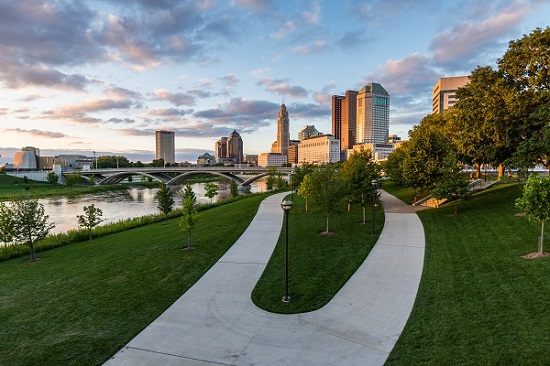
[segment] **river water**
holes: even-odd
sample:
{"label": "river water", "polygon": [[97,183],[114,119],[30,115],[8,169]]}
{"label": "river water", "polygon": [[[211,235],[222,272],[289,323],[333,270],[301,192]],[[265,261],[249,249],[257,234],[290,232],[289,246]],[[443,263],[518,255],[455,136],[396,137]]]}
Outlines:
{"label": "river water", "polygon": [[[122,191],[105,192],[74,197],[57,197],[38,199],[39,203],[43,204],[50,223],[54,223],[55,227],[50,233],[59,233],[78,228],[77,215],[84,214],[83,207],[93,204],[102,210],[102,224],[114,222],[133,217],[159,213],[157,206],[156,193],[159,188],[150,188],[137,187]],[[190,184],[197,197],[197,203],[209,203],[210,199],[204,196],[205,190],[205,183]],[[230,197],[229,183],[219,182],[219,191],[217,196],[213,198],[212,203]],[[173,190],[175,203],[173,209],[181,208],[183,187]],[[250,193],[265,191],[266,187],[263,179],[251,184]]]}

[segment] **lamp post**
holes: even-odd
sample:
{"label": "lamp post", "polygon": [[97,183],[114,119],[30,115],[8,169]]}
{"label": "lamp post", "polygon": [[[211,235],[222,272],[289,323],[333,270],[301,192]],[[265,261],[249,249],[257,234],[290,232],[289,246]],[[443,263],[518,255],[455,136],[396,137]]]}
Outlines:
{"label": "lamp post", "polygon": [[371,183],[373,187],[372,198],[373,196],[372,203],[372,234],[374,237],[375,233],[375,213],[376,193],[376,189],[377,183],[378,183],[376,179],[372,179]]}
{"label": "lamp post", "polygon": [[283,302],[288,303],[291,299],[289,295],[288,288],[288,221],[289,213],[292,208],[293,202],[284,199],[281,203],[281,208],[283,209],[285,218],[285,294],[282,299]]}

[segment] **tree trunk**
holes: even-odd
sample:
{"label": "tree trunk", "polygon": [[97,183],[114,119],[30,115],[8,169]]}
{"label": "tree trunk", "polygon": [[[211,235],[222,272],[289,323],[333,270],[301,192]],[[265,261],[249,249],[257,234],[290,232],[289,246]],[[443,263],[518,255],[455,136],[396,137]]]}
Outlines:
{"label": "tree trunk", "polygon": [[305,212],[308,212],[308,198],[306,195],[306,199]]}
{"label": "tree trunk", "polygon": [[30,245],[30,260],[31,262],[35,262],[36,260],[36,254],[34,246],[31,240]]}
{"label": "tree trunk", "polygon": [[92,238],[92,232],[91,227],[90,229],[88,229],[89,239],[91,242]]}
{"label": "tree trunk", "polygon": [[326,224],[326,233],[328,236],[329,230],[329,215],[327,215]]}
{"label": "tree trunk", "polygon": [[481,175],[481,164],[477,163],[476,165],[475,163],[476,171],[476,179],[480,179]]}
{"label": "tree trunk", "polygon": [[362,208],[363,214],[363,224],[367,223],[366,222],[366,208],[364,204]]}
{"label": "tree trunk", "polygon": [[541,234],[540,238],[539,243],[538,253],[541,254],[543,253],[543,249],[544,231],[544,221],[542,221],[541,224]]}
{"label": "tree trunk", "polygon": [[348,198],[348,203],[347,208],[349,213],[351,210],[351,198]]}
{"label": "tree trunk", "polygon": [[498,169],[498,173],[497,180],[500,180],[504,175],[504,166],[503,164],[499,164]]}

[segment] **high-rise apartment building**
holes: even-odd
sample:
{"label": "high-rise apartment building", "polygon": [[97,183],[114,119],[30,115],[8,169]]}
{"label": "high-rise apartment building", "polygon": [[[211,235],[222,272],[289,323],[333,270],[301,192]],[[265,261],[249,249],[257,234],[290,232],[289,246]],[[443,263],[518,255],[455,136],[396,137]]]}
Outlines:
{"label": "high-rise apartment building", "polygon": [[389,129],[389,113],[390,97],[386,90],[378,83],[369,83],[362,88],[357,94],[356,109],[356,129],[357,133],[356,140],[356,144],[367,143],[385,143],[388,141]]}
{"label": "high-rise apartment building", "polygon": [[228,156],[227,147],[227,143],[228,137],[222,137],[216,141],[214,149],[215,153],[215,158],[218,163],[220,159],[227,158]]}
{"label": "high-rise apartment building", "polygon": [[456,76],[458,77],[441,78],[434,86],[432,93],[432,109],[433,113],[441,114],[445,110],[450,107],[454,105],[458,100],[456,96],[456,92],[459,88],[464,86],[469,83],[469,76]]}
{"label": "high-rise apartment building", "polygon": [[172,131],[159,130],[161,131],[156,131],[156,160],[163,159],[167,163],[175,163],[175,133]]}
{"label": "high-rise apartment building", "polygon": [[302,140],[307,138],[314,137],[321,135],[322,135],[315,127],[314,125],[306,125],[303,129],[298,132],[298,140]]}
{"label": "high-rise apartment building", "polygon": [[234,130],[227,139],[227,149],[228,157],[232,159],[237,163],[243,163],[243,141],[239,133]]}
{"label": "high-rise apartment building", "polygon": [[347,90],[345,96],[333,95],[332,98],[332,133],[335,138],[336,139],[340,140],[340,150],[346,150],[351,149],[356,142],[356,99],[358,92],[353,90]]}
{"label": "high-rise apartment building", "polygon": [[288,148],[290,139],[289,126],[289,119],[288,112],[284,103],[283,103],[280,108],[278,116],[277,125],[277,141],[272,144],[272,153],[279,153],[285,156],[288,156]]}

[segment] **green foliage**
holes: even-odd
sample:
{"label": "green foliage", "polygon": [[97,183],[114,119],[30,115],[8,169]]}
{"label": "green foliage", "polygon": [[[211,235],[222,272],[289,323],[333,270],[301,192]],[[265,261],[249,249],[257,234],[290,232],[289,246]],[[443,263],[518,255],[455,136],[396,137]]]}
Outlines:
{"label": "green foliage", "polygon": [[298,166],[294,169],[293,179],[293,183],[294,187],[298,187],[301,185],[302,181],[306,175],[312,173],[315,167],[312,164],[304,162]]}
{"label": "green foliage", "polygon": [[312,173],[311,172],[312,190],[312,199],[315,204],[326,216],[326,229],[325,234],[329,235],[329,217],[336,212],[337,204],[346,194],[345,184],[338,170],[331,164],[321,166]]}
{"label": "green foliage", "polygon": [[230,192],[232,197],[235,198],[239,196],[238,186],[236,182],[235,181],[231,179],[230,184]]}
{"label": "green foliage", "polygon": [[[436,182],[431,194],[438,200],[445,198],[451,200],[467,197],[470,193],[469,187],[469,183],[465,176],[461,165],[460,165],[454,152],[450,152],[444,159],[440,169],[441,176],[440,180]],[[455,207],[455,214],[457,213],[458,203]]]}
{"label": "green foliage", "polygon": [[407,153],[407,146],[408,142],[406,141],[390,153],[386,161],[383,163],[382,168],[386,176],[390,177],[394,183],[400,186],[405,187],[405,179],[403,175],[404,168],[403,164],[405,157]]}
{"label": "green foliage", "polygon": [[529,219],[536,221],[541,223],[541,235],[539,241],[539,246],[538,250],[539,254],[543,254],[544,223],[550,219],[550,177],[542,178],[535,174],[535,175],[530,176],[524,187],[522,198],[521,197],[516,200],[516,207],[524,211]]}
{"label": "green foliage", "polygon": [[305,198],[305,212],[308,212],[308,201],[311,196],[312,196],[313,192],[313,186],[311,176],[310,174],[306,174],[301,180],[301,183],[297,191],[297,194]]}
{"label": "green foliage", "polygon": [[128,157],[122,156],[113,155],[111,156],[99,156],[97,159],[97,168],[101,169],[130,167],[132,165],[127,158]]}
{"label": "green foliage", "polygon": [[188,199],[186,198],[191,198],[194,203],[196,202],[196,195],[193,190],[190,184],[188,183],[186,183],[184,189],[183,196],[183,200]]}
{"label": "green foliage", "polygon": [[12,243],[13,237],[12,230],[14,225],[13,220],[13,213],[11,209],[7,205],[0,201],[0,241],[7,245]]}
{"label": "green foliage", "polygon": [[78,222],[78,226],[86,229],[88,233],[89,240],[92,240],[92,230],[97,226],[103,221],[101,218],[103,214],[102,209],[96,208],[94,204],[91,205],[83,207],[84,215],[77,215]]}
{"label": "green foliage", "polygon": [[277,180],[277,171],[276,167],[269,167],[266,179],[266,186],[267,190],[271,190],[275,188]]}
{"label": "green foliage", "polygon": [[166,222],[169,213],[171,212],[174,204],[173,194],[169,187],[165,183],[161,183],[159,191],[157,191],[156,196],[158,203],[157,207],[164,216]]}
{"label": "green foliage", "polygon": [[199,216],[196,206],[196,199],[192,199],[194,198],[190,196],[183,199],[183,203],[182,214],[179,225],[182,231],[188,234],[188,240],[187,247],[188,249],[192,247],[192,231],[195,227],[197,223]]}
{"label": "green foliage", "polygon": [[7,210],[11,210],[9,221],[12,227],[8,229],[9,234],[5,235],[16,244],[23,244],[29,246],[30,256],[30,261],[36,261],[35,242],[44,238],[48,235],[50,230],[56,225],[48,223],[49,216],[45,215],[44,206],[36,200],[15,200],[9,209],[6,205],[2,209],[4,216]]}
{"label": "green foliage", "polygon": [[213,198],[218,194],[219,189],[218,184],[210,182],[212,183],[207,183],[205,186],[205,196],[210,199],[210,203],[212,203]]}
{"label": "green foliage", "polygon": [[53,172],[48,173],[47,178],[48,183],[54,185],[58,183],[59,177],[56,173],[52,171]]}
{"label": "green foliage", "polygon": [[340,171],[342,173],[345,184],[352,201],[360,202],[363,207],[367,196],[372,196],[372,180],[380,180],[380,166],[373,161],[371,151],[361,147],[360,151],[354,151],[342,165]]}
{"label": "green foliage", "polygon": [[65,180],[67,185],[70,186],[75,186],[75,185],[80,183],[82,177],[81,176],[81,172],[78,170],[76,170],[71,173],[65,176]]}

